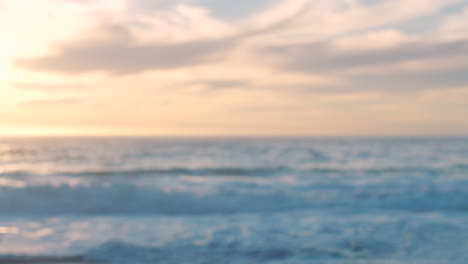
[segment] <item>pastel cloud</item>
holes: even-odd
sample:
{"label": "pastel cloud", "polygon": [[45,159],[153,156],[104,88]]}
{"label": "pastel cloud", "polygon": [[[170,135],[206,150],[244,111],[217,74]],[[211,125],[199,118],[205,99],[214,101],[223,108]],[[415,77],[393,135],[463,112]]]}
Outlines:
{"label": "pastel cloud", "polygon": [[364,50],[358,49],[344,50],[333,49],[333,43],[312,43],[274,47],[267,51],[285,58],[287,68],[294,71],[313,72],[331,71],[361,66],[377,65],[422,59],[453,56],[468,55],[468,41],[462,41],[438,43],[416,42],[412,42],[385,49],[373,49]]}
{"label": "pastel cloud", "polygon": [[[21,32],[5,31],[5,39],[19,38],[24,45],[15,46],[12,41],[1,55],[8,54],[13,77],[7,83],[12,91],[27,93],[21,112],[23,125],[31,122],[32,109],[40,104],[73,109],[75,125],[97,128],[101,125],[121,128],[128,124],[145,129],[154,129],[154,123],[170,131],[182,131],[250,133],[256,129],[257,133],[287,133],[286,125],[295,133],[316,133],[334,131],[366,132],[393,133],[392,124],[406,125],[408,134],[443,124],[448,131],[465,132],[462,128],[468,121],[455,118],[443,120],[444,116],[468,114],[468,109],[462,107],[468,100],[465,96],[468,85],[468,29],[468,0],[257,0],[251,5],[235,2],[242,7],[239,12],[228,12],[233,1],[191,0],[170,1],[128,0],[66,1],[38,0],[37,11],[29,24],[20,26]],[[412,20],[428,17],[437,17],[437,25],[417,32],[407,30]],[[20,0],[15,4],[0,0],[0,12],[17,12],[28,1]],[[42,107],[57,127],[63,115]],[[36,21],[42,34],[35,39],[28,28]],[[5,18],[3,24],[16,20],[11,13]],[[88,98],[84,104],[66,98]],[[37,100],[31,97],[44,94],[50,97]],[[78,113],[94,116],[87,120]],[[435,107],[445,109],[435,114]],[[125,113],[114,119],[114,113]],[[6,102],[15,96],[0,99]],[[360,127],[350,121],[357,119]],[[455,100],[458,107],[450,107]],[[49,22],[47,13],[52,14]],[[86,22],[78,23],[86,17]]]}
{"label": "pastel cloud", "polygon": [[117,74],[137,73],[151,70],[192,66],[224,59],[221,53],[228,53],[238,46],[242,40],[258,35],[267,34],[285,25],[301,11],[299,10],[292,10],[284,16],[258,25],[248,25],[243,29],[237,29],[227,24],[208,17],[208,10],[201,8],[197,8],[178,4],[173,11],[152,11],[152,15],[158,16],[156,20],[145,14],[135,19],[120,21],[116,24],[101,24],[90,33],[90,37],[61,45],[55,53],[35,58],[19,59],[14,62],[17,66],[40,71],[51,71],[69,73],[82,73],[96,71],[102,71]]}
{"label": "pastel cloud", "polygon": [[84,102],[84,100],[80,98],[66,98],[64,99],[54,99],[36,100],[28,101],[21,104],[21,106],[30,107],[37,107],[56,106],[71,105],[75,104],[79,104]]}
{"label": "pastel cloud", "polygon": [[[83,73],[97,71],[110,72],[116,74],[128,74],[160,69],[187,67],[228,61],[234,49],[244,47],[245,52],[261,59],[262,53],[254,50],[265,48],[285,61],[291,70],[310,72],[376,64],[394,63],[401,60],[409,60],[422,58],[466,54],[465,40],[446,43],[417,36],[407,35],[395,29],[372,31],[360,34],[353,32],[387,25],[413,17],[435,12],[460,1],[455,0],[430,2],[412,0],[404,4],[400,1],[384,1],[368,6],[356,2],[326,1],[295,1],[289,0],[276,5],[252,17],[242,24],[234,24],[210,17],[209,9],[185,5],[177,5],[168,10],[160,10],[156,9],[140,13],[130,17],[116,14],[116,24],[100,24],[86,36],[62,44],[48,54],[34,58],[21,58],[16,61],[17,66],[37,71],[48,71],[68,73]],[[299,36],[289,42],[282,40],[277,43],[273,39],[289,39],[285,36],[293,33]]]}
{"label": "pastel cloud", "polygon": [[70,73],[81,73],[93,71],[104,71],[119,74],[138,73],[149,69],[170,68],[195,65],[210,61],[210,58],[219,52],[233,47],[233,39],[206,40],[169,44],[154,44],[140,45],[135,43],[135,41],[125,28],[117,26],[104,26],[101,30],[105,33],[113,36],[105,41],[93,42],[75,43],[63,46],[61,50],[58,54],[50,55],[36,59],[21,59],[16,61],[16,65],[35,70],[40,70]]}

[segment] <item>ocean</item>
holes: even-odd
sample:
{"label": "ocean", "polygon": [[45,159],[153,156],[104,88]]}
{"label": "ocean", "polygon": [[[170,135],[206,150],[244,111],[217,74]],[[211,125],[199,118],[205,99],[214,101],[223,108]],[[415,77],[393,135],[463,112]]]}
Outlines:
{"label": "ocean", "polygon": [[330,137],[288,138],[234,137],[72,138],[4,138],[0,139],[0,263],[120,263],[137,264],[194,263],[245,263],[300,264],[304,263],[345,264],[468,264],[468,137]]}

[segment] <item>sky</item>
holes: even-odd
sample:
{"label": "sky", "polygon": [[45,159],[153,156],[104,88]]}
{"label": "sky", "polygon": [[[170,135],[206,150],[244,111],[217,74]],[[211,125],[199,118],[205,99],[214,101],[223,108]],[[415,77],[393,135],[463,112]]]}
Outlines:
{"label": "sky", "polygon": [[468,0],[252,0],[246,1],[212,0],[0,0],[0,135],[324,135],[453,135],[468,134]]}

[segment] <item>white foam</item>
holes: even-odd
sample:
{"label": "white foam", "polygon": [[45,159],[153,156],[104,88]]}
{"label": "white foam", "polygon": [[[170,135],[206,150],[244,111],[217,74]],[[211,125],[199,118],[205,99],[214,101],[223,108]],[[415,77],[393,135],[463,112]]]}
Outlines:
{"label": "white foam", "polygon": [[[405,212],[387,212],[383,211],[371,213],[324,212],[316,211],[267,214],[252,214],[221,216],[199,216],[195,217],[175,216],[166,216],[138,217],[134,216],[92,217],[65,217],[37,220],[18,219],[0,220],[1,225],[14,224],[19,232],[0,239],[0,261],[15,254],[19,258],[38,258],[61,259],[79,256],[83,260],[107,263],[259,263],[267,262],[280,263],[383,263],[390,260],[408,263],[461,263],[468,258],[468,246],[465,242],[468,238],[467,215],[456,213],[445,214],[435,213],[416,214]],[[31,240],[30,233],[44,233]]]}

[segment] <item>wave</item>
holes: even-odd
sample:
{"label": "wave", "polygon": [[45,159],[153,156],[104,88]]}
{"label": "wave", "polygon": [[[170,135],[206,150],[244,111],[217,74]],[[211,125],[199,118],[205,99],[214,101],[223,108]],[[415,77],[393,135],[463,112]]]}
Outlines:
{"label": "wave", "polygon": [[355,185],[335,184],[302,186],[294,188],[259,187],[254,184],[231,184],[224,186],[218,186],[217,189],[201,193],[188,187],[176,190],[168,190],[125,183],[79,185],[75,186],[63,185],[57,186],[47,185],[29,186],[21,188],[7,187],[0,188],[0,212],[4,214],[29,214],[60,215],[64,214],[81,215],[136,214],[188,215],[205,214],[229,214],[259,212],[271,212],[293,210],[323,208],[341,208],[354,210],[385,209],[415,211],[459,210],[468,212],[468,182],[459,181],[447,186],[436,186],[428,184],[410,185],[404,183],[399,185],[369,185],[365,186]]}
{"label": "wave", "polygon": [[87,264],[93,263],[86,259],[86,256],[63,256],[59,257],[55,256],[12,256],[7,255],[5,256],[0,256],[0,264],[31,264],[36,263],[40,264],[57,263],[63,264],[68,263],[89,263]]}
{"label": "wave", "polygon": [[74,173],[59,173],[72,176],[102,176],[125,175],[176,175],[199,176],[258,176],[275,174],[288,169],[281,167],[276,167],[272,168],[264,167],[253,168],[243,167],[217,167],[195,168],[191,168],[175,167],[177,168],[159,169],[133,170],[127,170],[115,171],[111,170],[91,171],[86,171]]}
{"label": "wave", "polygon": [[369,257],[369,252],[383,256],[391,254],[394,250],[391,246],[381,242],[377,242],[358,248],[348,243],[344,243],[340,248],[325,248],[313,247],[295,248],[286,246],[282,247],[247,248],[239,245],[211,243],[207,245],[198,246],[194,245],[189,245],[166,247],[156,247],[144,246],[118,241],[109,241],[93,249],[87,251],[80,255],[64,256],[0,256],[0,263],[40,263],[44,264],[51,263],[187,263],[206,263],[207,261],[217,263],[244,263],[247,261],[253,261],[259,263],[284,260],[293,258],[312,259],[351,259],[366,255]]}
{"label": "wave", "polygon": [[[25,244],[16,248],[8,244],[8,240],[2,242],[6,247],[1,249],[0,263],[180,263],[316,263],[377,263],[390,259],[398,263],[465,263],[468,258],[468,246],[465,242],[468,237],[466,222],[468,215],[459,213],[451,214],[428,213],[415,215],[404,212],[343,212],[325,213],[321,210],[317,212],[290,212],[281,214],[255,215],[246,215],[227,217],[126,217],[65,217],[39,220],[35,218],[20,221],[19,226],[28,232],[37,232],[45,227],[57,230],[48,236],[29,238],[23,235],[13,242],[17,245]],[[70,239],[67,243],[63,243],[66,233],[83,234]],[[28,228],[32,225],[36,226],[32,229]]]}
{"label": "wave", "polygon": [[207,260],[215,261],[215,263],[224,263],[228,262],[245,263],[245,261],[265,262],[283,260],[302,255],[312,259],[323,258],[338,258],[347,257],[353,255],[352,251],[335,249],[305,248],[298,248],[282,247],[246,248],[240,245],[232,244],[222,244],[212,243],[201,246],[191,245],[157,248],[159,247],[146,247],[118,241],[111,241],[87,252],[83,257],[84,260],[96,262],[127,263],[155,263],[184,263],[189,260],[192,263],[206,263]]}
{"label": "wave", "polygon": [[0,176],[7,177],[33,176],[38,175],[42,176],[53,175],[58,176],[85,177],[100,177],[123,176],[240,176],[253,177],[272,176],[280,174],[292,174],[304,176],[315,176],[324,174],[353,175],[369,175],[398,174],[409,174],[420,173],[428,175],[447,173],[468,172],[468,164],[461,163],[444,166],[412,166],[414,167],[389,166],[360,168],[343,166],[333,166],[306,168],[298,168],[285,166],[267,167],[243,167],[239,166],[225,167],[205,167],[195,168],[183,167],[161,168],[137,169],[122,169],[118,170],[112,169],[108,169],[94,170],[84,169],[80,171],[69,171],[63,170],[44,172],[40,172],[24,170],[18,170],[4,171],[0,172]]}
{"label": "wave", "polygon": [[23,170],[4,171],[0,173],[0,176],[8,177],[23,176],[33,176],[39,174],[40,176],[55,175],[78,177],[96,177],[119,176],[171,176],[175,175],[186,176],[263,176],[272,175],[289,170],[291,170],[285,167],[208,167],[196,168],[175,167],[171,168],[161,168],[139,169],[106,170],[93,170],[71,171],[54,171],[42,173],[38,173],[33,171]]}
{"label": "wave", "polygon": [[295,198],[283,193],[258,194],[252,193],[233,192],[206,194],[202,195],[188,191],[166,191],[152,188],[148,188],[127,184],[116,184],[109,186],[95,184],[90,186],[78,186],[74,187],[66,185],[56,186],[45,185],[41,186],[32,186],[21,188],[2,188],[0,194],[0,212],[5,213],[34,214],[89,214],[93,215],[108,214],[125,214],[129,213],[140,214],[193,214],[251,212],[260,211],[273,211],[304,207],[304,201],[299,198]]}

